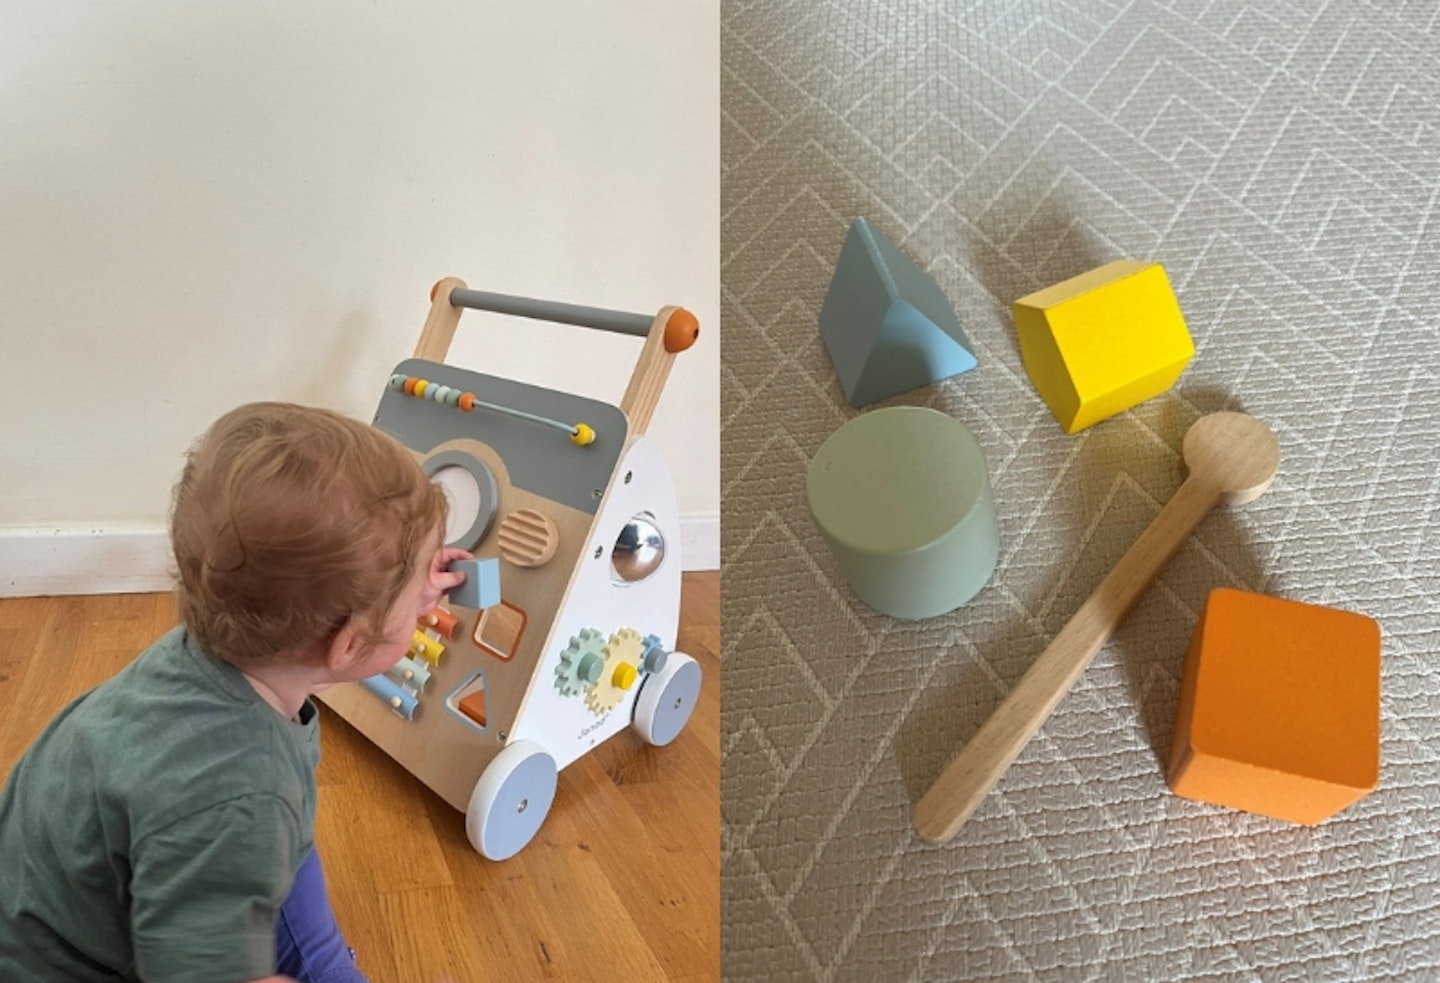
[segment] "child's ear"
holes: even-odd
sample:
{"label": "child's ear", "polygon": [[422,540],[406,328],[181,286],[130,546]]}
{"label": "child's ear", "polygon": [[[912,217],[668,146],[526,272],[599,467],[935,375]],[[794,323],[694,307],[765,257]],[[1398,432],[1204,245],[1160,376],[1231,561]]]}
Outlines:
{"label": "child's ear", "polygon": [[326,669],[333,675],[344,675],[354,666],[366,657],[368,653],[352,621],[345,624],[333,637],[326,648],[325,655]]}

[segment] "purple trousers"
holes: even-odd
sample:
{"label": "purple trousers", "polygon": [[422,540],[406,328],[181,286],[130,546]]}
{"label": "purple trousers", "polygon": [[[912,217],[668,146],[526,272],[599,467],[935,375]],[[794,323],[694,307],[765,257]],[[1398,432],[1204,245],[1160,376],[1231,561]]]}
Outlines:
{"label": "purple trousers", "polygon": [[280,910],[276,928],[278,973],[292,977],[302,983],[367,983],[367,978],[356,968],[354,953],[347,945],[339,929],[329,902],[318,854],[312,849],[297,874],[292,891]]}

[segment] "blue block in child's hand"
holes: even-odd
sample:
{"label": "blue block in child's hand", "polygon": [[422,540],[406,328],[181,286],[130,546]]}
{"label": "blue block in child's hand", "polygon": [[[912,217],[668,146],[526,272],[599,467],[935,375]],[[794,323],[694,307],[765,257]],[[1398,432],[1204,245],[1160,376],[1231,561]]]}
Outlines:
{"label": "blue block in child's hand", "polygon": [[466,581],[447,592],[451,604],[478,610],[484,609],[499,603],[501,595],[499,558],[482,559],[463,559],[452,561],[448,567],[449,571],[463,574]]}

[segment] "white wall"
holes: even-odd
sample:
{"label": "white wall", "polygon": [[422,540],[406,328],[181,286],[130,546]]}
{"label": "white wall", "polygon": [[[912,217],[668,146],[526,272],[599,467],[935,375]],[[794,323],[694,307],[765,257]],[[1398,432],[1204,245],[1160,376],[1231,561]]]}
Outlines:
{"label": "white wall", "polygon": [[[310,2],[9,0],[0,6],[0,594],[163,587],[163,547],[156,544],[184,449],[218,414],[244,401],[270,397],[323,405],[369,420],[390,369],[413,349],[434,280],[453,274],[482,289],[651,313],[667,302],[685,305],[702,320],[701,341],[679,359],[651,427],[674,472],[692,568],[718,565],[719,6],[706,0]],[[641,345],[638,339],[466,312],[450,361],[466,367],[617,402]]]}

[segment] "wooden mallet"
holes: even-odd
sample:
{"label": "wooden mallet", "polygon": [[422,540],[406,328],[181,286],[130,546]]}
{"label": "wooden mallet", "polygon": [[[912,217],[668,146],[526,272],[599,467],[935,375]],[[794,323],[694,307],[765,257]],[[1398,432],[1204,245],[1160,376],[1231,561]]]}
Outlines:
{"label": "wooden mallet", "polygon": [[1243,413],[1221,412],[1202,417],[1185,434],[1182,453],[1189,474],[1172,498],[919,801],[912,812],[912,823],[922,839],[941,844],[954,836],[1022,750],[1192,531],[1215,505],[1244,503],[1258,498],[1269,487],[1278,467],[1279,449],[1275,436],[1264,424]]}

